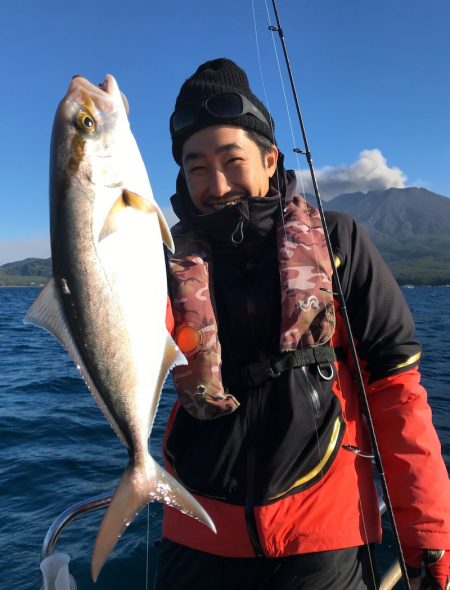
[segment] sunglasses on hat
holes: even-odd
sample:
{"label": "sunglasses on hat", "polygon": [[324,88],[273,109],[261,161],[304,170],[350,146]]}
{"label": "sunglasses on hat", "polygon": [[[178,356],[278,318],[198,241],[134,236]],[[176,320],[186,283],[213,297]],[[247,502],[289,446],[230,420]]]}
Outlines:
{"label": "sunglasses on hat", "polygon": [[188,103],[182,106],[171,115],[170,122],[170,127],[172,134],[176,134],[186,129],[194,124],[197,120],[203,109],[212,115],[219,118],[226,118],[242,116],[246,114],[250,114],[256,117],[270,129],[270,124],[260,110],[245,96],[236,92],[227,92],[214,95],[202,101]]}

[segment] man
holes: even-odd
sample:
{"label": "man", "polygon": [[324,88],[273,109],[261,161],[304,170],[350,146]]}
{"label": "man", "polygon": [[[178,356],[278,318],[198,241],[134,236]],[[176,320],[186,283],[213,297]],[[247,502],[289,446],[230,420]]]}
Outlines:
{"label": "man", "polygon": [[[378,587],[373,548],[381,533],[370,457],[370,443],[362,416],[345,329],[334,294],[332,272],[318,212],[293,192],[294,174],[284,171],[283,158],[275,143],[273,121],[263,104],[251,93],[246,74],[228,58],[205,63],[182,85],[170,123],[174,158],[181,167],[172,204],[181,222],[172,230],[177,250],[169,259],[169,280],[175,325],[174,336],[190,363],[172,371],[179,399],[171,414],[164,443],[167,466],[204,506],[217,527],[216,535],[205,526],[171,508],[165,508],[156,584],[157,589],[298,589],[339,588],[353,590]],[[419,383],[419,346],[413,339],[414,324],[395,281],[361,228],[347,215],[327,213],[327,224],[357,346],[385,469],[405,554],[417,587],[422,550],[429,561],[427,588],[447,588],[450,540],[450,487],[424,390]]]}

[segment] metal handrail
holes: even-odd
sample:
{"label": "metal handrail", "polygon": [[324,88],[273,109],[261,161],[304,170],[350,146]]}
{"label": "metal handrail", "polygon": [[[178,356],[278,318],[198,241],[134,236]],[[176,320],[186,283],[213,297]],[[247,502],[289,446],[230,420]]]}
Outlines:
{"label": "metal handrail", "polygon": [[[56,518],[47,531],[42,547],[41,560],[53,554],[59,537],[65,528],[74,520],[78,517],[87,513],[109,505],[112,498],[112,494],[102,494],[79,502],[70,506]],[[402,575],[398,559],[383,577],[380,586],[380,590],[391,590],[400,579]],[[386,510],[385,502],[379,498],[379,507],[380,515],[383,515]]]}
{"label": "metal handrail", "polygon": [[102,494],[79,502],[70,506],[56,518],[47,531],[43,544],[41,554],[41,560],[46,558],[54,553],[56,543],[63,530],[74,520],[78,517],[84,514],[106,506],[111,502],[112,494]]}

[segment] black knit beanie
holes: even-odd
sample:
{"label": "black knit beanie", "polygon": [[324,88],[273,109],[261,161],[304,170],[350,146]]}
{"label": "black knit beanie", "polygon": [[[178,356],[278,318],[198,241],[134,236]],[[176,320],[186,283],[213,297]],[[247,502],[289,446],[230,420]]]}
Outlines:
{"label": "black knit beanie", "polygon": [[209,126],[218,125],[233,125],[257,132],[275,144],[274,131],[274,123],[267,109],[251,91],[246,73],[233,61],[225,58],[219,58],[200,65],[194,74],[183,83],[175,105],[175,112],[187,103],[202,101],[216,94],[227,92],[237,92],[245,96],[264,116],[269,121],[267,125],[251,114],[245,114],[241,116],[227,118],[214,116],[205,109],[201,110],[197,118],[193,124],[177,133],[171,129],[172,150],[175,161],[180,165],[183,144],[194,133]]}

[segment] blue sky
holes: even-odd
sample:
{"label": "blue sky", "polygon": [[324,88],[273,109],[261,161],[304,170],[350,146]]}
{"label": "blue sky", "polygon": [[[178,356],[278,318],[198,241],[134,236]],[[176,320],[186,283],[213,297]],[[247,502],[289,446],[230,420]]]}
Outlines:
{"label": "blue sky", "polygon": [[[66,2],[59,0],[16,0],[2,3],[2,28],[0,60],[2,83],[0,95],[2,120],[1,171],[0,264],[30,256],[48,256],[48,156],[53,115],[73,74],[80,74],[97,83],[108,73],[114,74],[130,103],[130,121],[150,176],[155,197],[167,212],[177,170],[171,156],[168,122],[181,83],[205,60],[223,56],[232,58],[247,70],[253,91],[268,105],[275,119],[277,139],[290,167],[298,167],[291,147],[302,147],[278,37],[266,29],[275,22],[270,0],[231,0],[220,2],[201,0],[156,2],[151,0],[106,0]],[[349,191],[393,186],[421,186],[450,197],[450,3],[446,0],[313,0],[279,0],[279,9],[321,190],[325,197]],[[296,140],[292,139],[273,43],[277,48]]]}

